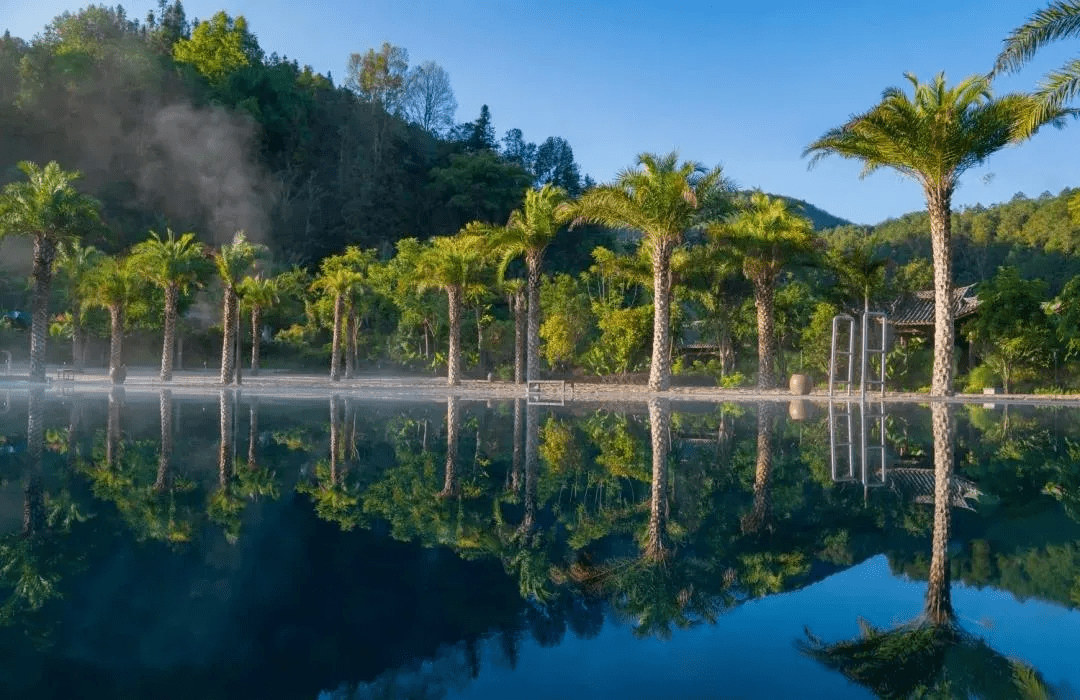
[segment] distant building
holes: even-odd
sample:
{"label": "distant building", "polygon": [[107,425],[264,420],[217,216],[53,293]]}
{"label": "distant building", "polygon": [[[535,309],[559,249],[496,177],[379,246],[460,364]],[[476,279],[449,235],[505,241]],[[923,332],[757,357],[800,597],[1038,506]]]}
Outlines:
{"label": "distant building", "polygon": [[[891,303],[887,312],[890,322],[899,336],[933,336],[935,321],[934,290],[928,290],[904,294]],[[952,293],[954,321],[972,315],[979,306],[978,296],[968,294],[975,284],[954,288]]]}

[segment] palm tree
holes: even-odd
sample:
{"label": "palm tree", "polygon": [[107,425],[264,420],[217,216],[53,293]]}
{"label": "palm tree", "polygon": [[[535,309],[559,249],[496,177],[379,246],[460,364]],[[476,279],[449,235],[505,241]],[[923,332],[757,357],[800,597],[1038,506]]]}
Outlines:
{"label": "palm tree", "polygon": [[[995,62],[992,74],[1018,71],[1043,47],[1060,39],[1080,37],[1080,3],[1075,0],[1054,0],[1046,7],[1035,12],[1025,23],[1011,32],[1005,41],[1005,45]],[[1023,133],[1030,134],[1043,124],[1060,116],[1064,105],[1080,92],[1080,62],[1074,59],[1058,69],[1050,72],[1042,80],[1033,96],[1034,100],[1028,112],[1024,115],[1020,125]]]}
{"label": "palm tree", "polygon": [[737,250],[742,261],[743,273],[753,286],[757,318],[759,371],[757,384],[759,388],[772,388],[776,386],[775,365],[777,357],[777,345],[774,327],[777,277],[785,265],[798,255],[809,253],[814,245],[813,225],[810,220],[791,211],[783,198],[772,198],[759,191],[753,193],[748,203],[728,222],[710,227],[710,234],[728,241]]}
{"label": "palm tree", "polygon": [[73,370],[81,373],[85,368],[86,332],[84,325],[84,316],[90,279],[102,253],[93,246],[84,246],[77,240],[69,240],[59,246],[56,263],[57,269],[65,280],[71,305],[73,346],[72,351]]}
{"label": "palm tree", "polygon": [[126,310],[136,293],[136,281],[134,271],[129,258],[104,257],[92,274],[90,303],[108,310],[110,317],[110,337],[109,376],[114,384],[122,384],[126,377],[126,368],[122,360],[122,350]]}
{"label": "palm tree", "polygon": [[654,316],[652,357],[648,387],[653,391],[666,391],[670,384],[670,336],[671,258],[687,232],[700,227],[717,217],[731,187],[719,167],[709,171],[696,161],[679,164],[677,152],[665,156],[643,153],[636,158],[639,169],[627,169],[618,174],[614,183],[594,188],[585,193],[575,205],[576,221],[596,223],[613,228],[634,230],[642,235],[642,244],[650,254],[653,276]]}
{"label": "palm tree", "polygon": [[[994,99],[986,76],[970,76],[953,87],[947,87],[943,72],[927,83],[920,82],[912,73],[904,74],[913,87],[913,99],[897,86],[885,89],[881,103],[828,132],[805,148],[804,155],[814,155],[810,165],[831,154],[863,162],[862,177],[886,166],[917,182],[924,190],[930,223],[934,273],[935,315],[934,364],[931,395],[944,396],[952,393],[954,339],[955,335],[952,285],[951,198],[962,174],[1008,144],[1018,142],[1026,135],[1016,128],[1020,118],[1029,114],[1033,99],[1028,95],[1010,94]],[[1040,123],[1059,122],[1064,111],[1047,111]]]}
{"label": "palm tree", "polygon": [[483,225],[471,224],[453,237],[433,237],[418,258],[413,280],[416,288],[420,291],[437,288],[446,292],[448,300],[449,344],[447,359],[448,363],[448,385],[460,385],[461,352],[460,339],[462,307],[465,297],[479,293],[484,287],[480,280],[481,275],[487,264],[484,241],[482,237]]}
{"label": "palm tree", "polygon": [[526,292],[527,296],[526,366],[526,381],[538,379],[540,310],[539,292],[542,269],[543,253],[561,227],[570,221],[572,210],[565,190],[546,183],[542,188],[526,190],[523,207],[512,212],[506,227],[492,229],[490,244],[500,254],[499,277],[502,278],[509,263],[517,257],[524,257],[527,270]]}
{"label": "palm tree", "polygon": [[278,302],[279,298],[279,291],[275,278],[265,279],[259,274],[254,277],[245,277],[239,285],[238,290],[242,302],[250,311],[251,333],[252,344],[251,353],[250,370],[253,375],[258,374],[261,343],[261,320],[263,310]]}
{"label": "palm tree", "polygon": [[514,315],[514,384],[522,384],[525,380],[525,338],[527,326],[527,315],[526,294],[523,282],[519,280],[505,280],[503,286],[504,290],[507,296],[508,303]]}
{"label": "palm tree", "polygon": [[171,381],[173,372],[173,355],[175,344],[178,304],[181,293],[186,293],[190,287],[201,285],[206,269],[205,249],[192,232],[182,233],[178,239],[171,229],[167,228],[165,238],[150,230],[150,238],[136,245],[132,251],[133,258],[146,278],[164,291],[164,334],[160,377],[161,381]]}
{"label": "palm tree", "polygon": [[17,165],[29,181],[9,183],[0,192],[0,237],[20,235],[32,237],[34,242],[33,263],[31,276],[33,283],[30,352],[30,381],[45,382],[45,346],[48,329],[48,302],[57,247],[61,240],[85,233],[99,223],[99,203],[94,198],[78,193],[70,183],[79,177],[78,172],[62,170],[56,162],[50,162],[43,169],[28,160]]}
{"label": "palm tree", "polygon": [[332,351],[330,377],[332,381],[339,381],[341,377],[341,365],[343,322],[346,312],[346,302],[364,280],[361,274],[343,266],[337,266],[329,264],[324,260],[323,268],[320,275],[312,285],[317,290],[321,290],[331,295],[334,300],[334,310]]}
{"label": "palm tree", "polygon": [[238,295],[237,288],[243,275],[262,251],[263,247],[249,242],[243,231],[237,231],[231,244],[224,244],[214,256],[214,261],[225,291],[223,310],[223,345],[220,380],[223,385],[235,381],[237,358],[236,354],[238,335]]}

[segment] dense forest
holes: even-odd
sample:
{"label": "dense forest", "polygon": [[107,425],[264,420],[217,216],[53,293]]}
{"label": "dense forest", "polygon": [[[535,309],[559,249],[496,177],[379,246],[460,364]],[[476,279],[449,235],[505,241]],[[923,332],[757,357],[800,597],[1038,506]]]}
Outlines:
{"label": "dense forest", "polygon": [[[488,105],[473,121],[458,122],[449,74],[433,60],[411,65],[407,49],[386,44],[350,55],[341,82],[262,48],[244,19],[220,12],[204,22],[188,19],[180,2],[162,2],[143,20],[130,19],[121,7],[93,6],[58,16],[34,39],[0,38],[0,181],[15,187],[34,175],[17,163],[60,164],[49,174],[71,191],[90,195],[98,214],[68,229],[57,253],[56,282],[48,291],[49,363],[111,367],[162,362],[162,378],[177,368],[217,367],[220,352],[223,382],[239,358],[227,349],[241,315],[250,321],[251,367],[331,368],[334,378],[365,370],[429,371],[520,380],[528,345],[528,373],[637,380],[664,355],[677,381],[774,386],[790,372],[826,373],[831,316],[869,308],[889,312],[904,295],[931,287],[930,225],[927,213],[914,213],[870,227],[855,226],[799,200],[738,191],[736,173],[717,175],[702,196],[717,225],[674,230],[657,248],[654,233],[630,230],[602,212],[598,185],[580,171],[569,143],[555,135],[533,142],[513,127],[499,137]],[[992,385],[1067,392],[1077,386],[1078,213],[1073,189],[953,212],[955,283],[977,285],[982,310],[959,325],[961,390]],[[0,343],[18,359],[26,357],[31,255],[23,240],[3,240]],[[926,334],[894,343],[888,361],[891,386],[916,390],[929,384]],[[181,282],[156,274],[187,231],[191,268]],[[753,208],[786,218],[788,232],[770,243],[755,222]],[[680,175],[679,160],[644,154],[662,175]],[[702,182],[707,169],[692,166],[683,177]],[[534,241],[538,219],[551,229]],[[657,276],[658,255],[672,270]],[[804,218],[814,230],[795,236]]]}

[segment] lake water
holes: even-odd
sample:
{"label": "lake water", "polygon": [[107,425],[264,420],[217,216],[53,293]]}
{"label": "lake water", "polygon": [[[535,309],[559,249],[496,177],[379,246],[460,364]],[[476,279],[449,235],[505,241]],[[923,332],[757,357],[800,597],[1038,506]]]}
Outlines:
{"label": "lake water", "polygon": [[898,405],[672,404],[543,406],[458,399],[398,404],[345,395],[318,401],[287,401],[227,391],[211,396],[122,392],[68,395],[16,392],[0,395],[0,698],[262,698],[338,700],[369,698],[869,698],[935,692],[957,697],[1080,697],[1080,410],[1060,407]]}

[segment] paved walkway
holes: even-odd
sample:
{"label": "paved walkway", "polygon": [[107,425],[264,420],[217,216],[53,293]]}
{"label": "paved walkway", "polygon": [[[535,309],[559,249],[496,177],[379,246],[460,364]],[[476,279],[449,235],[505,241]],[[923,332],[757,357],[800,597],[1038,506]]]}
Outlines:
{"label": "paved walkway", "polygon": [[[171,382],[161,382],[157,369],[130,368],[123,388],[128,392],[153,392],[168,388],[178,395],[210,395],[227,388],[241,388],[245,394],[285,398],[320,398],[332,393],[356,395],[374,399],[421,400],[439,400],[451,395],[480,400],[526,398],[526,386],[501,381],[465,380],[457,387],[447,386],[445,378],[364,374],[332,383],[327,375],[265,370],[256,375],[244,372],[241,386],[219,384],[217,371],[178,371]],[[802,398],[817,402],[828,402],[827,390],[818,389],[806,397],[795,397],[787,389],[761,390],[750,388],[728,389],[716,387],[674,387],[665,392],[649,392],[646,386],[608,383],[557,382],[541,382],[534,399],[559,403],[610,403],[641,402],[657,396],[679,401],[724,402],[789,401]],[[50,367],[47,389],[48,393],[107,392],[113,386],[102,369],[75,375]],[[1009,395],[959,394],[947,400],[966,403],[1054,404],[1080,406],[1080,395]],[[0,375],[0,391],[26,391],[32,386],[27,380],[27,367],[14,366],[11,376]],[[890,392],[883,397],[885,402],[927,403],[932,400],[927,394]],[[834,400],[860,400],[857,391],[850,396],[838,395]],[[880,395],[874,395],[870,400],[882,400]]]}

